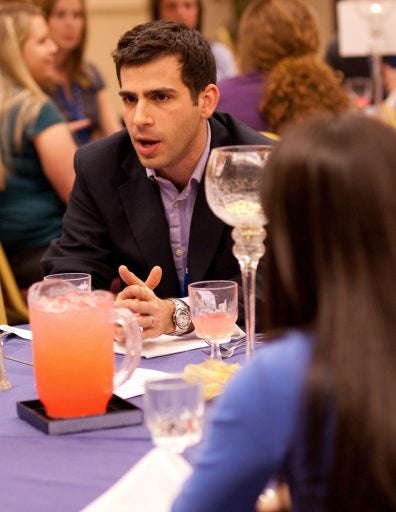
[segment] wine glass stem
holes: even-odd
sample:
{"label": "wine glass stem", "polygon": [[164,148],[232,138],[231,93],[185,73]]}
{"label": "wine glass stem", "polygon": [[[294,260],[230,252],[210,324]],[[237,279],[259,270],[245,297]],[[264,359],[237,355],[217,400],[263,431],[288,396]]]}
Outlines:
{"label": "wine glass stem", "polygon": [[236,227],[233,229],[232,236],[235,242],[233,249],[233,253],[238,260],[241,269],[243,294],[245,314],[246,345],[247,347],[246,354],[247,360],[253,355],[254,351],[255,315],[256,277],[256,272],[259,260],[264,254],[265,250],[263,241],[265,236],[265,232],[263,226],[254,226],[252,227]]}
{"label": "wine glass stem", "polygon": [[211,351],[210,358],[216,360],[221,361],[222,359],[220,347],[220,345],[218,342],[212,341],[211,342]]}
{"label": "wine glass stem", "polygon": [[246,345],[246,358],[248,359],[253,355],[255,346],[254,342],[255,332],[255,309],[256,275],[256,269],[248,266],[242,268],[242,279],[243,293],[245,312]]}

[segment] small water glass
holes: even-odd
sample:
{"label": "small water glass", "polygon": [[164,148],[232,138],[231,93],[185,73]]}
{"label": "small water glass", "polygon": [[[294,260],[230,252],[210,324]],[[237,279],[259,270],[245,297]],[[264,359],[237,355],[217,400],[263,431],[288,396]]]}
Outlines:
{"label": "small water glass", "polygon": [[187,382],[181,374],[174,374],[167,377],[147,380],[145,384],[144,403],[144,410],[145,422],[151,434],[153,444],[166,449],[174,453],[182,453],[186,448],[199,443],[202,437],[204,407],[203,388],[202,382],[198,379]]}

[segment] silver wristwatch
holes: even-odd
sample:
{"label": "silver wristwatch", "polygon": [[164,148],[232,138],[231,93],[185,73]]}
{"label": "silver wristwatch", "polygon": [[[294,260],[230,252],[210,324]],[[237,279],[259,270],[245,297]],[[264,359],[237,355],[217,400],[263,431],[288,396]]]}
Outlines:
{"label": "silver wristwatch", "polygon": [[172,317],[175,329],[170,335],[179,336],[187,333],[192,331],[193,329],[189,307],[187,305],[183,300],[174,298],[168,298],[175,305],[175,309]]}

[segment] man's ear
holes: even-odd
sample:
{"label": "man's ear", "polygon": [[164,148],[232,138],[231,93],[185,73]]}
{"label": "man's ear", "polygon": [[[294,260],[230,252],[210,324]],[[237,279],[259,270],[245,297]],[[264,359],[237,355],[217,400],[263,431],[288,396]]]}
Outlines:
{"label": "man's ear", "polygon": [[206,119],[210,118],[217,106],[219,100],[220,94],[218,87],[214,84],[210,84],[200,93],[199,100],[199,105],[202,118]]}

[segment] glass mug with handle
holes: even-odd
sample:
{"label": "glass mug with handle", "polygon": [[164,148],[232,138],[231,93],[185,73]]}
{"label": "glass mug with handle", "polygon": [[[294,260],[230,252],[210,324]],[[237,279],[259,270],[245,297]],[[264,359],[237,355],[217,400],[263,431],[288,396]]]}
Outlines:
{"label": "glass mug with handle", "polygon": [[[28,295],[29,315],[33,338],[32,342],[36,388],[40,400],[43,404],[48,416],[54,418],[68,418],[100,414],[104,413],[115,388],[127,380],[139,363],[141,350],[141,332],[133,314],[125,308],[114,307],[112,293],[105,291],[83,292],[64,280],[50,279],[33,284],[29,289]],[[122,329],[125,338],[126,354],[118,372],[114,374],[113,336],[115,327]]]}

